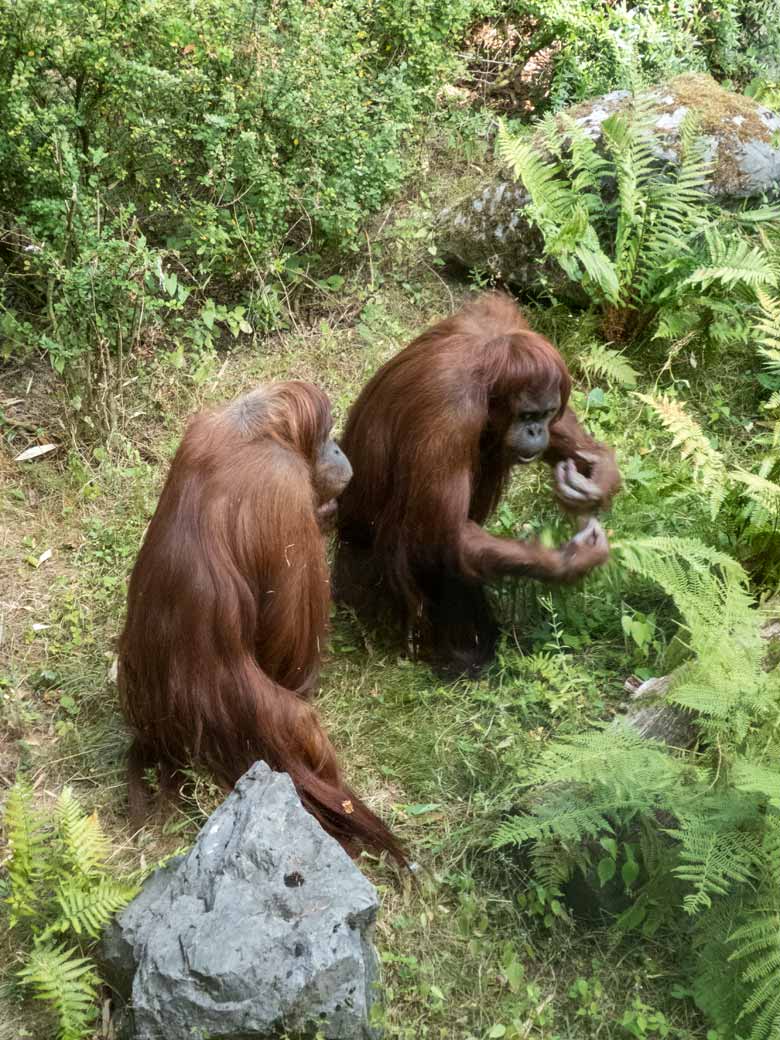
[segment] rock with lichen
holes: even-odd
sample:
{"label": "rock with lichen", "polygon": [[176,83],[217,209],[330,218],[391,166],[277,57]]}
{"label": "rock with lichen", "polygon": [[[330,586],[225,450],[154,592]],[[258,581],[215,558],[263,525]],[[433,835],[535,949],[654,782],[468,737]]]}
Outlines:
{"label": "rock with lichen", "polygon": [[[668,85],[651,87],[640,97],[650,110],[654,151],[660,165],[673,166],[679,161],[681,124],[689,111],[695,114],[706,154],[713,164],[708,190],[725,206],[744,199],[780,196],[780,116],[745,96],[725,90],[707,75],[682,75],[670,81]],[[505,169],[497,167],[487,181],[439,215],[439,251],[448,259],[468,268],[481,268],[520,288],[532,287],[544,281],[565,300],[578,292],[578,287],[568,283],[558,266],[543,260],[542,237],[526,218],[527,194]],[[627,91],[615,91],[569,109],[565,112],[599,145],[604,121],[615,112],[630,113],[636,101]],[[542,137],[536,136],[540,150],[545,151]]]}

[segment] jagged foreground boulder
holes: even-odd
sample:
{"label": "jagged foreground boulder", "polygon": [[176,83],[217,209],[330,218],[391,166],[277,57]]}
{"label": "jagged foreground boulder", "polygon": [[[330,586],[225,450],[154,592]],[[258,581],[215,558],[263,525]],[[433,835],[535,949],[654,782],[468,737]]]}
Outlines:
{"label": "jagged foreground boulder", "polygon": [[[653,130],[659,164],[676,164],[679,152],[680,127],[689,109],[696,112],[708,157],[715,162],[710,190],[724,205],[748,198],[780,196],[780,116],[744,96],[725,91],[706,75],[683,75],[645,92],[655,112]],[[490,179],[440,214],[438,224],[438,242],[441,255],[466,267],[482,267],[521,288],[537,285],[542,274],[563,299],[571,297],[576,301],[580,294],[554,262],[542,262],[543,240],[523,215],[529,198],[520,184],[513,181],[505,167],[496,167]],[[602,123],[615,112],[627,109],[632,101],[628,91],[616,91],[569,109],[568,113],[597,142],[602,140]]]}
{"label": "jagged foreground boulder", "polygon": [[322,1035],[335,1040],[367,1040],[375,1035],[368,1025],[377,976],[377,958],[371,941],[378,907],[377,892],[336,843],[303,808],[289,778],[258,762],[242,777],[235,789],[204,826],[191,852],[153,875],[138,896],[107,929],[101,950],[105,975],[123,1003],[117,1035],[138,1040],[193,1040],[211,1037],[240,1040],[265,1037]]}

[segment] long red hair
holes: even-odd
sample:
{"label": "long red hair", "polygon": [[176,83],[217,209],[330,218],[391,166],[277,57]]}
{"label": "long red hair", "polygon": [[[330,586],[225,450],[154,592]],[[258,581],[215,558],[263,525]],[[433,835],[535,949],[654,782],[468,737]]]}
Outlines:
{"label": "long red hair", "polygon": [[164,777],[193,762],[207,768],[224,787],[232,786],[257,758],[290,775],[305,805],[331,834],[348,847],[361,843],[404,860],[400,847],[388,828],[343,781],[336,754],[314,710],[304,698],[317,682],[329,615],[329,570],[315,511],[317,503],[312,481],[317,453],[330,431],[331,415],[327,396],[309,383],[289,381],[260,388],[218,410],[197,415],[189,425],[175,457],[129,582],[127,619],[119,645],[121,705],[136,738],[130,757],[130,810],[140,811],[143,766],[158,764]]}
{"label": "long red hair", "polygon": [[560,395],[559,419],[563,414],[571,392],[571,380],[565,361],[551,343],[528,326],[513,299],[497,292],[484,294],[423,333],[387,362],[370,380],[351,409],[341,443],[353,466],[354,476],[341,499],[339,509],[339,582],[351,583],[348,565],[349,546],[369,548],[392,608],[403,628],[414,622],[425,596],[419,582],[420,567],[441,565],[455,549],[454,531],[465,516],[482,525],[496,506],[510,474],[510,461],[500,447],[510,417],[502,408],[511,397],[522,393],[538,396],[556,388]]}

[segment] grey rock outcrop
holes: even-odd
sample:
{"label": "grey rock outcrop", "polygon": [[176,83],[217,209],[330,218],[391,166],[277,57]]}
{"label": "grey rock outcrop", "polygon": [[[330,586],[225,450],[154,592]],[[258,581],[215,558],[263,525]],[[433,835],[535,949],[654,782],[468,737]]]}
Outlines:
{"label": "grey rock outcrop", "polygon": [[667,700],[666,695],[672,686],[675,675],[649,678],[632,691],[630,702],[625,713],[615,718],[613,725],[628,726],[645,739],[658,741],[679,748],[689,748],[694,745],[698,732],[694,715]]}
{"label": "grey rock outcrop", "polygon": [[[684,75],[646,91],[645,97],[654,113],[652,127],[653,149],[660,165],[674,165],[679,161],[680,127],[688,111],[695,111],[707,156],[713,163],[710,191],[724,206],[748,198],[780,196],[780,116],[747,97],[724,90],[706,75]],[[441,255],[464,266],[484,268],[521,288],[538,286],[545,282],[564,299],[579,300],[577,287],[568,284],[558,266],[542,260],[542,238],[524,216],[529,199],[521,186],[512,180],[503,167],[496,167],[483,183],[457,203],[441,212],[438,223],[438,242]],[[598,144],[603,140],[602,125],[612,113],[628,110],[632,100],[627,91],[616,91],[574,107],[565,112]],[[535,139],[543,150],[541,137]]]}
{"label": "grey rock outcrop", "polygon": [[377,893],[341,848],[303,808],[289,778],[258,762],[241,778],[234,791],[207,822],[190,852],[152,875],[140,894],[105,931],[101,955],[105,976],[122,1003],[117,1035],[138,1040],[192,1040],[217,1036],[222,1040],[252,1040],[263,1037],[311,1037],[317,1032],[334,1040],[368,1040],[375,1035],[368,1023],[378,970],[372,939],[378,904]]}

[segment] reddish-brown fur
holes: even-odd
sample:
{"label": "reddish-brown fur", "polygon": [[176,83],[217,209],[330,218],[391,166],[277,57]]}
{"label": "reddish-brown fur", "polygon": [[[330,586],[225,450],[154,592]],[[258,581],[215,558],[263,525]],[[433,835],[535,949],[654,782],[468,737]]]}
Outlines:
{"label": "reddish-brown fur", "polygon": [[146,807],[142,770],[159,766],[162,786],[170,788],[177,768],[193,763],[205,766],[224,787],[232,786],[257,758],[290,775],[306,807],[348,848],[361,843],[404,859],[394,836],[343,781],[334,750],[313,708],[303,699],[317,684],[321,653],[327,634],[330,592],[325,548],[317,521],[318,497],[313,484],[317,451],[329,434],[331,419],[328,397],[308,383],[274,383],[191,421],[175,457],[130,580],[127,620],[120,644],[120,686],[123,709],[136,737],[128,761],[131,814],[138,820]]}
{"label": "reddish-brown fur", "polygon": [[605,504],[620,484],[612,450],[590,439],[567,406],[571,383],[565,362],[549,341],[530,330],[511,297],[488,293],[422,334],[379,370],[363,390],[350,413],[342,444],[353,466],[354,478],[339,503],[336,595],[370,618],[389,610],[404,631],[442,662],[458,670],[477,671],[492,655],[498,633],[481,584],[503,574],[519,574],[556,581],[573,580],[585,564],[588,549],[580,549],[576,567],[560,552],[535,543],[490,537],[481,527],[498,503],[512,467],[502,444],[511,420],[511,404],[515,396],[560,393],[560,410],[550,427],[550,445],[543,457],[550,464],[572,457],[578,470],[596,482]]}

